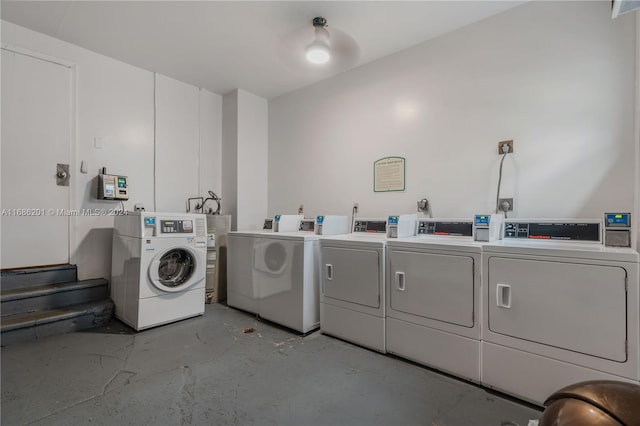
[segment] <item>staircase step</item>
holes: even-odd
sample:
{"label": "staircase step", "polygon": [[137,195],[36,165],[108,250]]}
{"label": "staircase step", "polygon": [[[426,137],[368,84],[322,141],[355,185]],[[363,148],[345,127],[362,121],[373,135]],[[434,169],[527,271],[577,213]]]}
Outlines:
{"label": "staircase step", "polygon": [[33,313],[12,315],[0,319],[1,344],[4,346],[15,343],[29,341],[54,335],[72,332],[106,325],[113,318],[114,304],[109,298],[104,300]]}
{"label": "staircase step", "polygon": [[33,268],[21,269],[3,270],[0,275],[0,285],[3,290],[40,286],[48,284],[54,284],[73,281],[77,280],[77,267],[74,265],[58,265],[56,266],[41,267]]}
{"label": "staircase step", "polygon": [[12,315],[20,313],[35,312],[53,309],[101,300],[108,297],[108,281],[104,279],[93,279],[89,280],[77,281],[45,285],[4,290],[0,290],[1,312],[2,316]]}

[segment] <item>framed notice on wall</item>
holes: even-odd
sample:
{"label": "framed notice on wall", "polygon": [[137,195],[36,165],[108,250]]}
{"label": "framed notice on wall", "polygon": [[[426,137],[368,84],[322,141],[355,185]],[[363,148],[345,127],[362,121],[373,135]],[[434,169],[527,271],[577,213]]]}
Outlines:
{"label": "framed notice on wall", "polygon": [[374,192],[380,192],[405,191],[405,166],[406,160],[402,157],[385,157],[374,162]]}

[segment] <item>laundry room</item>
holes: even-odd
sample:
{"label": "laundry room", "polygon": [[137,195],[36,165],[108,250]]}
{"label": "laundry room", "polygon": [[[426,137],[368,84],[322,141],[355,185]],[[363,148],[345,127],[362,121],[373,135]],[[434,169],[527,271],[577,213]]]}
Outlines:
{"label": "laundry room", "polygon": [[620,424],[638,424],[639,412],[597,402],[613,391],[640,407],[640,13],[634,0],[556,1],[172,1],[2,1],[0,5],[2,64],[1,264],[2,424],[296,424],[563,425],[561,388],[600,380],[593,401],[572,389],[584,406],[564,408],[613,418]]}

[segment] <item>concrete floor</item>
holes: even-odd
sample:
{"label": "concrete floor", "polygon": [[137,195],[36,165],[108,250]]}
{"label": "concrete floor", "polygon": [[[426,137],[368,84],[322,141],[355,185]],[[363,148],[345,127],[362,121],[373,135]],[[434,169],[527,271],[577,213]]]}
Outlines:
{"label": "concrete floor", "polygon": [[[52,337],[33,342],[5,347],[1,350],[2,407],[1,420],[3,425],[246,425],[457,425],[527,425],[529,419],[538,419],[540,411],[470,384],[394,357],[382,355],[316,332],[302,337],[220,304],[208,305],[204,316],[137,333],[115,320],[107,328]],[[256,329],[251,333],[242,333],[248,327]]]}

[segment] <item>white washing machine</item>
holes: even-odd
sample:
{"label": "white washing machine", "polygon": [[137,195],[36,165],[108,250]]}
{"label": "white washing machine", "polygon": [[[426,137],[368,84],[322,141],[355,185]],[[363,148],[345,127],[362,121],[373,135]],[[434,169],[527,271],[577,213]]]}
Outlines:
{"label": "white washing machine", "polygon": [[256,236],[264,233],[268,234],[272,234],[273,230],[262,230],[264,231],[244,232],[235,231],[228,234],[227,260],[227,304],[232,307],[256,314],[259,314],[259,289],[258,282],[253,279],[254,248],[256,241]]}
{"label": "white washing machine", "polygon": [[474,242],[472,234],[473,221],[457,219],[419,219],[418,236],[387,240],[386,333],[386,348],[388,352],[475,382],[480,382],[481,306],[481,257],[482,243]]}
{"label": "white washing machine", "polygon": [[291,227],[285,226],[288,222],[286,215],[275,217],[277,231],[233,232],[229,235],[228,258],[228,305],[256,314],[265,319],[302,333],[307,333],[319,327],[319,298],[318,243],[320,236],[316,235],[313,228],[299,216],[295,229],[306,229],[302,231],[290,231]]}
{"label": "white washing machine", "polygon": [[[322,268],[320,302],[320,326],[323,333],[384,353],[386,352],[385,339],[385,250],[387,239],[387,218],[368,219],[359,217],[354,222],[352,234],[324,238],[320,240],[320,252]],[[413,221],[413,225],[407,226],[415,233],[416,215],[401,216],[404,223]]]}
{"label": "white washing machine", "polygon": [[601,221],[567,221],[505,220],[505,240],[483,245],[483,266],[484,300],[482,358],[482,384],[540,405],[553,392],[567,385],[586,380],[614,380],[638,383],[640,378],[639,363],[639,255],[634,249],[604,247],[601,242]]}
{"label": "white washing machine", "polygon": [[206,258],[207,248],[206,217],[202,215],[171,213],[131,212],[127,214],[115,217],[113,239],[111,297],[115,305],[115,316],[122,321],[135,329],[140,330],[203,314],[205,299]]}
{"label": "white washing machine", "polygon": [[311,231],[301,231],[297,232],[280,232],[255,236],[253,257],[252,280],[259,293],[259,303],[258,314],[263,318],[302,333],[307,333],[319,327],[318,252],[319,237]]}

